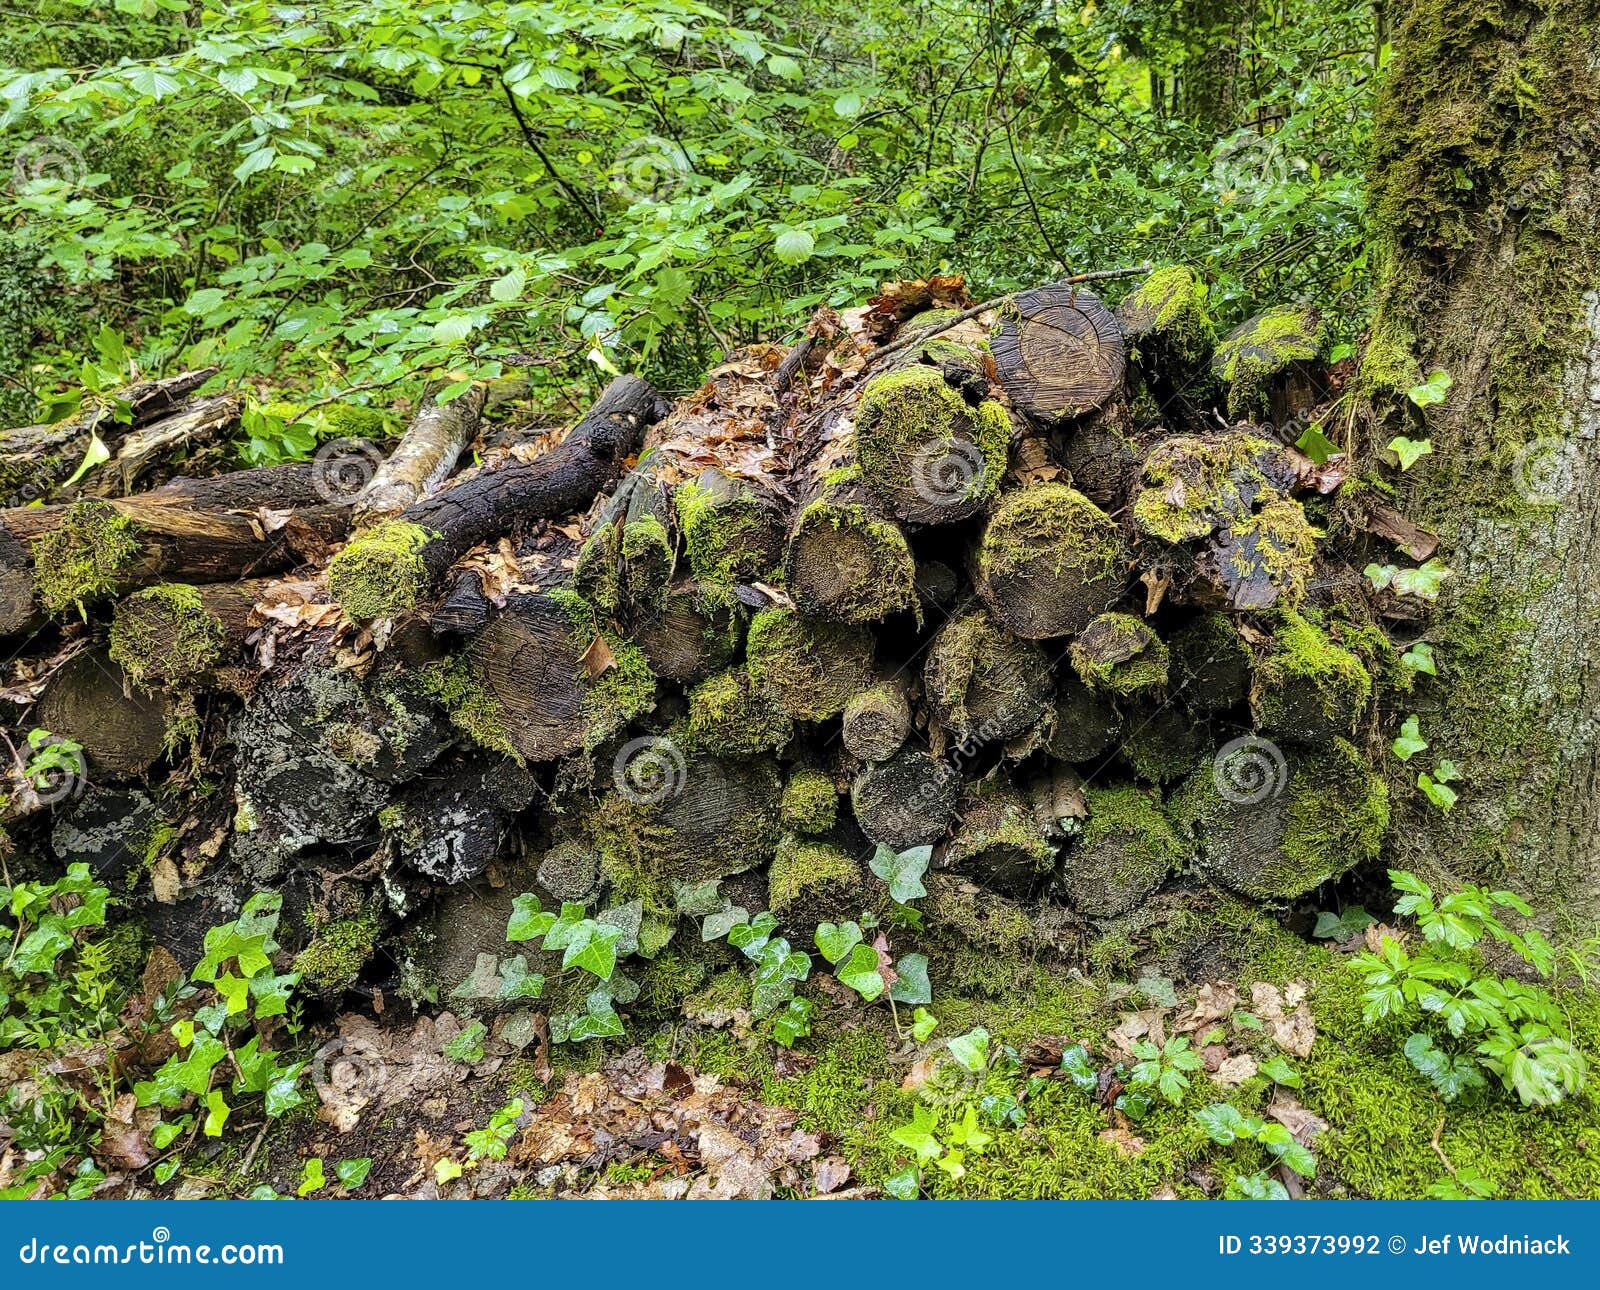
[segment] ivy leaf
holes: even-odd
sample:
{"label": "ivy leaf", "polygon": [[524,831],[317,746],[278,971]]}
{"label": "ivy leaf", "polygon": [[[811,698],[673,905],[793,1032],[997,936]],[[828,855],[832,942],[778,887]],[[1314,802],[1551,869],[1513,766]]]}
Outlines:
{"label": "ivy leaf", "polygon": [[1318,423],[1312,422],[1297,440],[1295,446],[1318,466],[1325,465],[1340,449],[1324,435]]}
{"label": "ivy leaf", "polygon": [[947,1041],[947,1047],[959,1065],[971,1073],[980,1074],[987,1068],[991,1034],[984,1028],[978,1027],[962,1035],[953,1037]]}
{"label": "ivy leaf", "polygon": [[836,976],[843,983],[856,991],[866,1002],[872,1002],[882,994],[885,988],[884,980],[879,970],[879,958],[876,950],[864,944],[857,944],[851,952],[847,961],[836,970]]}
{"label": "ivy leaf", "polygon": [[860,927],[854,920],[840,924],[822,922],[816,930],[814,940],[818,948],[830,963],[838,964],[856,947],[862,943],[863,935]]}
{"label": "ivy leaf", "polygon": [[730,906],[717,912],[708,913],[703,920],[701,930],[703,943],[727,937],[731,944],[736,944],[731,933],[738,927],[749,923],[749,912],[742,907]]}
{"label": "ivy leaf", "polygon": [[919,846],[897,853],[887,846],[879,844],[869,864],[873,873],[888,884],[891,898],[901,904],[926,896],[926,890],[921,881],[927,870],[933,851],[932,846]]}
{"label": "ivy leaf", "polygon": [[1403,436],[1396,436],[1389,441],[1387,448],[1395,454],[1399,461],[1400,468],[1404,473],[1423,456],[1432,454],[1431,440],[1413,440]]}
{"label": "ivy leaf", "polygon": [[943,1153],[943,1145],[936,1136],[937,1115],[931,1108],[918,1104],[913,1110],[913,1121],[894,1130],[889,1135],[891,1140],[911,1151],[919,1162],[935,1160]]}
{"label": "ivy leaf", "polygon": [[1417,714],[1409,714],[1402,724],[1400,732],[1392,744],[1392,751],[1403,762],[1409,761],[1412,756],[1426,749],[1430,745],[1420,736],[1420,722]]}
{"label": "ivy leaf", "polygon": [[1452,379],[1443,369],[1435,369],[1425,381],[1410,388],[1407,392],[1408,397],[1412,403],[1418,407],[1428,407],[1444,401],[1453,383]]}
{"label": "ivy leaf", "polygon": [[1413,672],[1434,676],[1438,676],[1433,648],[1428,642],[1420,641],[1413,644],[1401,657],[1402,664]]}
{"label": "ivy leaf", "polygon": [[515,897],[513,904],[513,911],[506,930],[506,941],[518,942],[536,939],[547,935],[556,922],[558,917],[553,913],[543,912],[538,895],[531,893],[524,893]]}
{"label": "ivy leaf", "polygon": [[1417,786],[1434,806],[1447,813],[1454,805],[1458,799],[1458,794],[1444,783],[1438,781],[1426,772],[1420,772],[1417,779]]}
{"label": "ivy leaf", "polygon": [[1230,1145],[1239,1139],[1251,1137],[1246,1119],[1234,1106],[1226,1103],[1217,1103],[1193,1113],[1193,1117],[1204,1129],[1213,1142],[1225,1146]]}
{"label": "ivy leaf", "polygon": [[324,1188],[326,1184],[323,1162],[320,1157],[312,1157],[304,1162],[301,1175],[301,1180],[297,1188],[297,1196],[304,1198]]}
{"label": "ivy leaf", "polygon": [[206,1093],[207,1115],[204,1124],[204,1131],[207,1136],[220,1138],[232,1108],[225,1102],[222,1090],[213,1088]]}
{"label": "ivy leaf", "polygon": [[1357,905],[1348,908],[1338,915],[1328,911],[1320,912],[1312,934],[1314,938],[1343,941],[1361,932],[1376,921],[1362,906]]}
{"label": "ivy leaf", "polygon": [[914,1039],[918,1042],[926,1042],[936,1030],[939,1023],[937,1018],[928,1012],[925,1008],[917,1007],[914,1012],[911,1030]]}
{"label": "ivy leaf", "polygon": [[883,1186],[884,1191],[892,1198],[902,1200],[915,1200],[920,1192],[920,1179],[916,1167],[909,1167],[885,1179]]}
{"label": "ivy leaf", "polygon": [[1087,1049],[1081,1045],[1073,1045],[1063,1050],[1060,1069],[1064,1072],[1079,1091],[1092,1094],[1098,1090],[1098,1073],[1091,1062]]}
{"label": "ivy leaf", "polygon": [[963,1118],[951,1128],[948,1135],[950,1142],[965,1149],[968,1153],[977,1154],[994,1140],[993,1136],[984,1131],[980,1126],[976,1107],[969,1105],[966,1109]]}
{"label": "ivy leaf", "polygon": [[1393,575],[1392,584],[1396,594],[1429,600],[1437,599],[1443,580],[1454,575],[1453,571],[1435,556],[1416,569],[1400,570]]}
{"label": "ivy leaf", "polygon": [[807,999],[796,997],[790,999],[786,1008],[774,1019],[772,1035],[775,1042],[786,1048],[792,1048],[797,1039],[810,1035],[810,1019],[813,1009],[812,1003]]}
{"label": "ivy leaf", "polygon": [[483,1022],[475,1020],[471,1022],[446,1043],[443,1049],[444,1056],[467,1064],[474,1064],[483,1060],[484,1056],[483,1040],[488,1032]]}
{"label": "ivy leaf", "polygon": [[370,1172],[373,1162],[372,1158],[353,1158],[341,1160],[336,1166],[335,1173],[341,1185],[348,1191],[355,1191],[364,1184]]}
{"label": "ivy leaf", "polygon": [[907,954],[895,962],[898,978],[890,987],[890,996],[896,1003],[925,1004],[932,1001],[931,983],[929,979],[927,956],[922,954]]}

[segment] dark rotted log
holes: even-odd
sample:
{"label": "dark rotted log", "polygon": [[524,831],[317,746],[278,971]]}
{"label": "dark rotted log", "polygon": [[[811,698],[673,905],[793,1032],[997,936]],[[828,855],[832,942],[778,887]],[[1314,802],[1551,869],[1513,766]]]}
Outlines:
{"label": "dark rotted log", "polygon": [[1301,305],[1281,305],[1265,310],[1237,326],[1217,345],[1211,360],[1211,372],[1225,390],[1228,413],[1231,419],[1259,421],[1289,426],[1328,396],[1327,375],[1322,363],[1323,324],[1317,309]]}
{"label": "dark rotted log", "polygon": [[1133,435],[1133,429],[1126,404],[1119,400],[1071,428],[1058,451],[1061,463],[1069,473],[1074,487],[1108,514],[1118,512],[1126,505],[1130,490],[1137,479],[1141,453]]}
{"label": "dark rotted log", "polygon": [[766,907],[781,919],[785,926],[809,936],[822,921],[842,921],[856,917],[874,903],[867,873],[849,846],[829,837],[804,837],[789,832],[780,839],[768,873]]}
{"label": "dark rotted log", "polygon": [[1189,714],[1179,706],[1163,701],[1163,696],[1153,694],[1141,704],[1126,711],[1119,752],[1139,780],[1160,785],[1171,783],[1187,774],[1202,745],[1202,731]]}
{"label": "dark rotted log", "polygon": [[146,771],[160,758],[166,746],[170,703],[165,697],[133,689],[124,671],[101,649],[91,649],[75,655],[49,678],[34,711],[34,723],[55,735],[80,743],[89,760],[90,773],[98,767],[119,776],[136,776]]}
{"label": "dark rotted log", "polygon": [[1064,484],[1044,483],[1004,495],[990,512],[974,557],[973,579],[976,591],[998,621],[1015,634],[1032,640],[1071,635],[1083,630],[1091,619],[1109,609],[1123,591],[1126,559],[1116,524],[1085,496]]}
{"label": "dark rotted log", "polygon": [[484,590],[481,576],[474,570],[469,568],[457,571],[447,593],[428,618],[430,629],[437,635],[474,636],[486,626],[493,613],[493,606]]}
{"label": "dark rotted log", "polygon": [[33,583],[27,549],[25,545],[4,528],[0,528],[0,636],[21,631],[33,625],[39,616],[33,593]]}
{"label": "dark rotted log", "polygon": [[1206,287],[1191,268],[1176,264],[1156,271],[1126,297],[1116,311],[1138,375],[1154,405],[1168,415],[1191,418],[1200,410],[1211,383],[1207,366],[1216,340],[1215,329],[1205,307]]}
{"label": "dark rotted log", "polygon": [[428,768],[449,745],[449,730],[413,677],[379,672],[362,681],[334,666],[332,659],[307,658],[279,683],[268,680],[258,686],[229,727],[237,768],[233,853],[254,880],[270,881],[299,853],[311,847],[352,845],[377,839],[377,812],[387,804],[396,787]]}
{"label": "dark rotted log", "polygon": [[1293,460],[1284,449],[1252,434],[1236,432],[1208,437],[1179,436],[1158,444],[1144,460],[1141,488],[1131,507],[1135,526],[1145,540],[1145,567],[1171,584],[1171,595],[1176,602],[1237,610],[1262,610],[1282,602],[1292,608],[1303,598],[1312,563],[1316,537],[1299,502],[1289,495],[1299,477]]}
{"label": "dark rotted log", "polygon": [[[853,423],[853,448],[862,481],[892,518],[916,524],[952,523],[977,514],[994,494],[1006,469],[1013,426],[1004,404],[988,397],[988,340],[979,326],[965,321],[900,353],[891,369],[872,376],[862,388]],[[906,324],[910,333],[939,321],[941,311],[931,311]]]}
{"label": "dark rotted log", "polygon": [[954,569],[939,560],[921,560],[916,564],[915,591],[924,612],[947,611],[954,606],[962,591],[962,581]]}
{"label": "dark rotted log", "polygon": [[574,585],[603,614],[614,615],[628,611],[645,616],[660,608],[676,568],[676,526],[670,494],[656,481],[654,452],[645,454],[608,498],[579,556],[573,576]]}
{"label": "dark rotted log", "polygon": [[99,473],[114,482],[116,492],[128,492],[145,466],[157,455],[202,445],[237,419],[239,406],[236,396],[223,395],[191,400],[190,396],[217,372],[213,367],[133,384],[113,396],[123,407],[125,420],[117,421],[113,404],[99,404],[89,412],[52,424],[30,426],[0,432],[0,497],[9,508],[49,499],[78,469],[97,436],[111,455]]}
{"label": "dark rotted log", "polygon": [[480,543],[518,529],[537,519],[561,517],[583,509],[615,476],[627,457],[638,450],[646,428],[661,416],[665,408],[652,386],[637,377],[621,376],[610,383],[597,402],[560,444],[528,462],[510,459],[426,498],[355,538],[328,563],[329,588],[350,617],[365,621],[412,609],[432,595],[456,561]]}
{"label": "dark rotted log", "polygon": [[1059,282],[1021,292],[999,310],[999,325],[991,346],[999,378],[1016,408],[1038,424],[1049,427],[1062,424],[1101,407],[1122,390],[1125,374],[1124,340],[1118,322],[1093,292]]}
{"label": "dark rotted log", "polygon": [[1122,717],[1110,696],[1092,690],[1069,670],[1061,679],[1053,698],[1052,729],[1048,747],[1051,756],[1065,762],[1084,763],[1103,757],[1116,746],[1122,727]]}
{"label": "dark rotted log", "polygon": [[354,524],[363,528],[403,510],[435,492],[454,469],[455,463],[477,434],[485,402],[485,386],[475,385],[448,403],[439,404],[436,389],[426,391],[399,442],[379,466],[354,499]]}
{"label": "dark rotted log", "polygon": [[963,785],[959,773],[949,764],[916,747],[906,747],[886,762],[867,766],[855,777],[851,792],[851,805],[855,820],[868,839],[898,851],[935,842],[942,838],[958,814]]}
{"label": "dark rotted log", "polygon": [[1126,912],[1144,901],[1182,862],[1189,851],[1157,799],[1130,785],[1086,791],[1088,818],[1079,841],[1065,852],[1058,883],[1067,902],[1090,917],[1112,917]]}
{"label": "dark rotted log", "polygon": [[1387,787],[1350,743],[1339,738],[1316,750],[1282,749],[1265,739],[1247,735],[1230,742],[1202,762],[1171,801],[1172,815],[1191,833],[1201,869],[1219,883],[1255,900],[1282,901],[1300,897],[1327,881],[1377,857],[1389,817]]}
{"label": "dark rotted log", "polygon": [[1224,711],[1242,702],[1249,692],[1251,680],[1251,651],[1228,615],[1220,612],[1203,612],[1174,632],[1170,640],[1172,690],[1190,712],[1203,715]]}
{"label": "dark rotted log", "polygon": [[1012,738],[1035,725],[1048,711],[1052,688],[1049,658],[1037,643],[1017,637],[1000,626],[985,609],[972,609],[945,622],[931,641],[924,662],[923,689],[938,722],[960,744],[985,743]]}
{"label": "dark rotted log", "polygon": [[422,675],[455,724],[485,748],[532,761],[550,760],[591,747],[654,704],[655,681],[639,648],[602,629],[587,602],[570,589],[510,594],[478,635],[455,656],[429,665]]}
{"label": "dark rotted log", "polygon": [[433,881],[452,886],[479,876],[496,859],[510,834],[514,815],[532,803],[537,790],[530,772],[508,759],[457,755],[435,763],[409,784],[378,814],[383,834],[398,861]]}
{"label": "dark rotted log", "polygon": [[661,678],[685,686],[699,681],[728,666],[737,657],[744,640],[748,613],[727,587],[681,579],[669,586],[658,608],[634,615],[628,626],[628,638],[640,647],[652,671]]}
{"label": "dark rotted log", "polygon": [[911,712],[905,678],[897,674],[886,676],[851,695],[845,705],[842,716],[841,735],[845,748],[854,756],[868,762],[886,762],[904,745],[911,728]]}
{"label": "dark rotted log", "polygon": [[783,609],[769,609],[756,614],[750,624],[745,648],[752,687],[785,714],[797,721],[823,721],[840,714],[851,696],[869,684],[874,674],[872,635],[864,628],[813,618]]}
{"label": "dark rotted log", "polygon": [[954,834],[935,859],[939,869],[957,873],[1005,895],[1024,899],[1033,895],[1048,878],[1056,863],[1056,848],[1039,823],[1032,805],[1008,782],[999,778],[965,789]]}
{"label": "dark rotted log", "polygon": [[150,796],[139,789],[111,789],[90,787],[80,798],[70,801],[56,811],[51,834],[51,848],[63,863],[87,862],[98,879],[107,885],[126,891],[150,857],[146,854],[162,823],[160,814]]}
{"label": "dark rotted log", "polygon": [[114,609],[109,637],[110,655],[136,685],[148,688],[196,683],[215,669],[237,660],[250,629],[250,611],[271,584],[269,579],[248,579],[238,582],[206,584],[164,583],[143,589],[120,601]]}
{"label": "dark rotted log", "polygon": [[1022,785],[1022,791],[1033,813],[1034,821],[1039,832],[1050,841],[1057,844],[1077,834],[1088,812],[1083,778],[1069,766],[1050,762]]}

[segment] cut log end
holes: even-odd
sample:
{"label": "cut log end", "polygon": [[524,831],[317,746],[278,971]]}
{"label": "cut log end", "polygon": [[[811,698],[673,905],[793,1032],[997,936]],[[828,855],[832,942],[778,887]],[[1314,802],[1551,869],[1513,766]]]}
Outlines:
{"label": "cut log end", "polygon": [[1067,284],[1052,284],[1019,293],[1002,311],[992,345],[1000,380],[1016,407],[1041,425],[1056,426],[1099,408],[1121,390],[1125,376],[1125,353],[1122,332],[1116,319],[1093,293]]}

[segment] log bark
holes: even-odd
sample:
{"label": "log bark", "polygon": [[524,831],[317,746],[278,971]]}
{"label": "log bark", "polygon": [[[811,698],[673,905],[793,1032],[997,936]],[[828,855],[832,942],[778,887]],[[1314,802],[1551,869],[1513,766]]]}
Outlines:
{"label": "log bark", "polygon": [[841,737],[846,749],[854,756],[866,762],[885,762],[897,753],[910,734],[912,714],[903,675],[895,674],[885,677],[852,695],[846,703],[842,716]]}
{"label": "log bark", "polygon": [[352,541],[329,564],[330,589],[351,617],[366,621],[412,609],[432,596],[453,565],[472,548],[491,538],[516,531],[537,519],[561,517],[582,509],[615,478],[626,458],[638,450],[646,429],[664,413],[660,397],[644,380],[626,375],[611,382],[596,403],[560,444],[530,462],[513,460],[481,472],[419,502]]}
{"label": "log bark", "polygon": [[97,770],[124,777],[143,774],[160,758],[165,748],[171,704],[164,696],[137,691],[121,668],[100,648],[79,653],[53,674],[42,692],[34,712],[35,723],[55,735],[77,741],[87,755],[91,780]]}
{"label": "log bark", "polygon": [[437,388],[427,390],[401,439],[356,498],[353,506],[355,527],[364,528],[413,505],[436,491],[449,475],[459,457],[476,436],[485,402],[485,388],[476,384],[460,396],[442,405],[436,401]]}
{"label": "log bark", "polygon": [[857,824],[870,841],[899,851],[940,841],[958,815],[962,790],[961,773],[921,748],[907,747],[884,763],[869,765],[859,772],[852,785],[851,806]]}
{"label": "log bark", "polygon": [[1017,410],[1046,428],[1061,425],[1102,407],[1123,389],[1126,361],[1122,331],[1117,321],[1093,292],[1067,284],[1051,284],[1016,294],[1011,305],[999,310],[999,326],[991,346],[999,378]]}
{"label": "log bark", "polygon": [[937,633],[928,647],[923,674],[924,693],[940,726],[961,746],[991,743],[1016,737],[1043,719],[1050,705],[1050,659],[1036,643],[1012,635],[985,611],[977,608],[950,619]]}

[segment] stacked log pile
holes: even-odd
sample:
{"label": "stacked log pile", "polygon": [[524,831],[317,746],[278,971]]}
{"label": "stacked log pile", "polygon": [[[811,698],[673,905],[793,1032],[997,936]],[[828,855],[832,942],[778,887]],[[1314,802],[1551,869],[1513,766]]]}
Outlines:
{"label": "stacked log pile", "polygon": [[[873,855],[931,846],[928,916],[975,899],[1057,909],[1052,926],[1094,926],[1136,910],[1169,883],[1208,883],[1281,905],[1373,858],[1388,818],[1384,784],[1363,757],[1363,725],[1390,652],[1359,579],[1323,536],[1361,508],[1340,497],[1338,461],[1314,463],[1291,445],[1336,391],[1311,310],[1280,307],[1217,340],[1195,275],[1174,267],[1143,278],[1114,314],[1082,283],[1051,284],[977,309],[957,279],[895,284],[862,310],[820,311],[794,346],[756,345],[730,356],[700,389],[670,405],[638,377],[618,377],[570,432],[464,459],[480,428],[481,392],[424,408],[388,457],[362,443],[307,463],[58,500],[0,511],[0,632],[6,635],[12,870],[86,859],[181,952],[251,889],[283,889],[303,964],[320,963],[324,989],[389,980],[425,925],[450,941],[466,905],[537,885],[549,898],[642,909],[641,953],[722,885],[722,903],[772,911],[806,942],[816,922],[884,906]],[[81,773],[27,780],[29,729],[82,745]]]}

